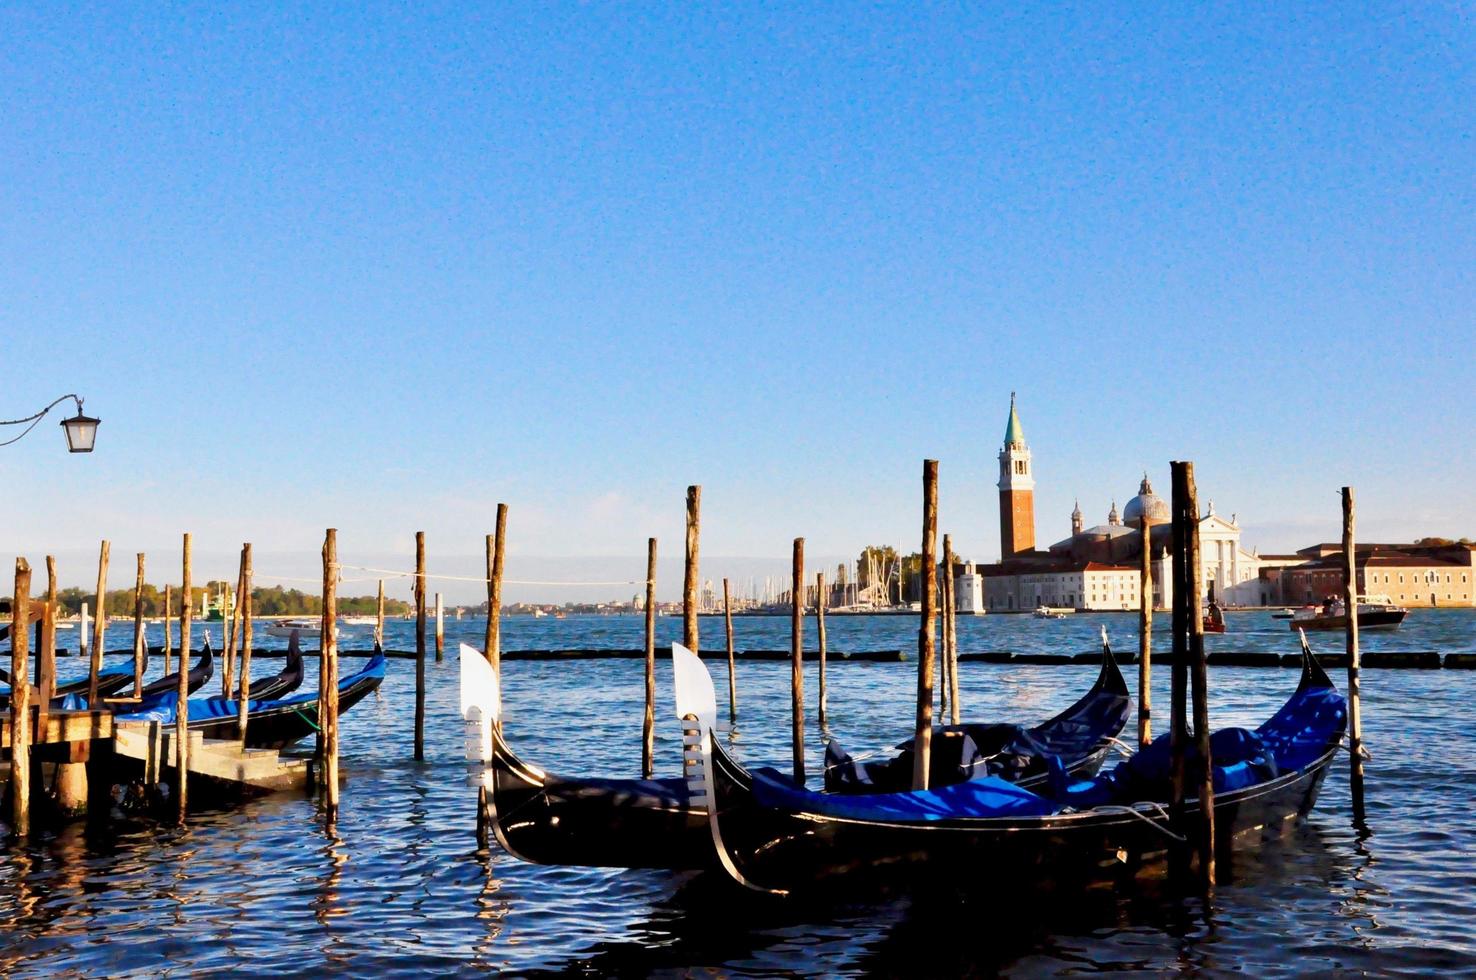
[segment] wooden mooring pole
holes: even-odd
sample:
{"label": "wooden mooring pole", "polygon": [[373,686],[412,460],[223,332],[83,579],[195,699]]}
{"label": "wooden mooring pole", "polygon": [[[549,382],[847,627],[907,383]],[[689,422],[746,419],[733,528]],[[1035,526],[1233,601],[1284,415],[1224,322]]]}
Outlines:
{"label": "wooden mooring pole", "polygon": [[176,800],[178,819],[181,825],[186,821],[189,748],[188,725],[188,684],[192,613],[192,549],[191,534],[184,533],[182,547],[182,578],[180,610],[180,649],[176,704],[175,760],[176,764]]}
{"label": "wooden mooring pole", "polygon": [[943,561],[945,572],[939,585],[941,654],[938,659],[938,671],[937,688],[939,701],[938,712],[939,718],[947,711],[949,702],[949,679],[948,674],[950,646],[950,627],[948,612],[951,602],[951,576],[947,572],[948,556],[951,550],[951,535],[943,534]]}
{"label": "wooden mooring pole", "polygon": [[1204,619],[1200,606],[1203,577],[1196,487],[1193,462],[1181,462],[1186,490],[1188,512],[1193,519],[1188,529],[1186,563],[1187,580],[1190,587],[1188,619],[1192,712],[1195,741],[1200,761],[1198,801],[1201,813],[1199,845],[1201,875],[1206,885],[1213,886],[1216,882],[1213,762],[1210,741],[1211,732],[1208,705],[1208,671],[1203,629]]}
{"label": "wooden mooring pole", "polygon": [[489,572],[488,619],[485,651],[498,675],[498,682],[501,683],[500,668],[500,621],[502,601],[502,586],[506,549],[508,506],[504,503],[498,503],[496,513],[495,539],[493,543],[492,564]]}
{"label": "wooden mooring pole", "polygon": [[11,643],[12,649],[10,714],[11,736],[11,778],[12,804],[11,827],[14,837],[27,837],[29,832],[31,768],[29,721],[30,667],[29,658],[31,569],[26,559],[18,557],[16,561],[12,607]]}
{"label": "wooden mooring pole", "polygon": [[227,634],[222,696],[228,699],[233,696],[237,672],[236,668],[242,610],[242,592],[245,576],[245,553],[243,548],[238,567],[238,577],[234,594],[234,599],[225,622],[228,626]]}
{"label": "wooden mooring pole", "polygon": [[423,531],[416,531],[416,568],[414,586],[414,598],[416,609],[416,679],[414,725],[414,760],[424,761],[425,679],[426,630],[426,580],[425,535]]}
{"label": "wooden mooring pole", "polygon": [[338,570],[336,529],[328,528],[322,550],[323,578],[320,670],[322,674],[324,695],[320,702],[320,723],[324,736],[323,780],[325,821],[331,826],[337,819],[339,805],[338,672],[336,606]]}
{"label": "wooden mooring pole", "polygon": [[[507,504],[498,503],[495,521],[495,534],[486,536],[486,566],[488,609],[484,641],[484,655],[492,666],[500,686],[500,627],[501,591],[506,539]],[[479,848],[487,848],[490,842],[491,811],[485,785],[478,785],[477,841]]]}
{"label": "wooden mooring pole", "polygon": [[931,742],[933,719],[933,679],[936,655],[938,460],[924,460],[923,477],[923,503],[921,616],[914,752],[913,790],[926,790],[930,786]]}
{"label": "wooden mooring pole", "polygon": [[145,642],[143,618],[143,589],[145,578],[145,553],[136,553],[136,576],[134,600],[133,687],[133,695],[136,699],[141,696],[147,651]]}
{"label": "wooden mooring pole", "polygon": [[956,558],[951,546],[951,538],[945,534],[944,541],[945,556],[944,561],[948,585],[947,589],[948,599],[944,615],[947,631],[946,669],[949,698],[950,722],[955,725],[960,724],[961,712],[961,702],[959,689],[957,621],[957,603],[955,570]]}
{"label": "wooden mooring pole", "polygon": [[723,585],[726,650],[728,665],[728,676],[730,728],[736,725],[737,709],[735,654],[729,579],[723,578]]}
{"label": "wooden mooring pole", "polygon": [[60,609],[55,558],[48,555],[46,559],[48,578],[46,609],[41,640],[41,648],[38,654],[37,697],[38,711],[37,730],[44,733],[51,699],[55,694],[56,684],[56,624]]}
{"label": "wooden mooring pole", "polygon": [[385,600],[384,582],[381,578],[378,582],[378,589],[376,607],[376,621],[373,639],[376,647],[383,649],[384,631]]}
{"label": "wooden mooring pole", "polygon": [[164,612],[163,619],[164,633],[163,656],[164,660],[163,669],[165,675],[169,674],[172,654],[172,632],[173,628],[172,619],[172,586],[166,584],[164,594]]}
{"label": "wooden mooring pole", "polygon": [[1141,564],[1140,575],[1138,702],[1138,727],[1137,734],[1140,747],[1146,747],[1152,742],[1151,723],[1151,652],[1152,648],[1153,596],[1151,530],[1146,507],[1140,519]]}
{"label": "wooden mooring pole", "polygon": [[252,594],[252,547],[250,543],[244,543],[242,551],[242,645],[239,687],[238,732],[244,747],[248,727],[249,709],[249,690],[251,682],[251,660],[252,656],[254,600]]}
{"label": "wooden mooring pole", "polygon": [[826,679],[827,639],[825,619],[826,596],[825,575],[823,571],[816,573],[816,597],[815,604],[818,650],[818,701],[817,722],[823,733],[827,725],[827,694]]}
{"label": "wooden mooring pole", "polygon": [[699,627],[698,612],[700,520],[701,485],[688,486],[686,501],[686,542],[683,596],[683,645],[693,653],[699,655]]}
{"label": "wooden mooring pole", "polygon": [[1350,744],[1350,786],[1354,819],[1359,825],[1365,821],[1363,748],[1361,724],[1361,661],[1357,613],[1358,601],[1355,532],[1355,500],[1353,487],[1343,487],[1341,491],[1342,505],[1343,588],[1346,617],[1345,644],[1348,666],[1348,717]]}
{"label": "wooden mooring pole", "polygon": [[642,731],[642,768],[643,778],[651,779],[654,771],[654,735],[656,684],[655,677],[655,585],[657,561],[657,538],[648,538],[648,554],[645,599],[645,652],[644,683],[645,701]]}
{"label": "wooden mooring pole", "polygon": [[437,662],[442,662],[444,658],[444,609],[442,593],[438,592],[435,595],[435,658]]}
{"label": "wooden mooring pole", "polygon": [[794,538],[793,549],[791,591],[792,608],[791,621],[791,668],[792,746],[794,779],[797,784],[803,785],[805,781],[805,768],[804,751],[805,733],[803,699],[802,641],[805,585],[804,560],[804,538]]}
{"label": "wooden mooring pole", "polygon": [[104,648],[107,617],[105,601],[110,549],[110,543],[104,539],[101,544],[98,571],[96,600],[97,604],[92,649],[90,655],[88,698],[88,706],[95,709],[97,705],[98,680]]}

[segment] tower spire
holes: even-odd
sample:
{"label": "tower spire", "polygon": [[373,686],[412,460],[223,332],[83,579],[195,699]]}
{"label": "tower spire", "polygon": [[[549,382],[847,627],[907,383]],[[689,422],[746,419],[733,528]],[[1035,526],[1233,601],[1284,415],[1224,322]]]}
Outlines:
{"label": "tower spire", "polygon": [[1003,447],[999,454],[1000,474],[998,485],[1000,497],[1001,539],[1002,554],[1005,558],[1035,551],[1035,537],[1033,502],[1034,481],[1031,454],[1025,439],[1015,404],[1015,393],[1012,391],[1009,416]]}

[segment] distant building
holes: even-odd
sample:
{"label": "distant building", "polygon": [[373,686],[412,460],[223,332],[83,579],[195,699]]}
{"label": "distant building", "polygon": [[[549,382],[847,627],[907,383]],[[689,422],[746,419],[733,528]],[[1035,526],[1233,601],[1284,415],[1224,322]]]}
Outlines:
{"label": "distant building", "polygon": [[1031,453],[1025,441],[1012,392],[1009,417],[1002,450],[999,454],[1000,476],[997,486],[999,494],[1002,556],[1007,558],[1033,553],[1035,546],[1035,527],[1033,497],[1034,483]]}
{"label": "distant building", "polygon": [[[1371,543],[1355,547],[1356,588],[1359,594],[1387,596],[1392,602],[1404,606],[1471,606],[1476,603],[1476,545],[1423,546],[1415,544],[1396,545]],[[1288,605],[1320,602],[1329,596],[1342,594],[1345,557],[1339,544],[1318,544],[1298,551],[1299,564],[1261,575],[1267,596],[1274,596],[1270,603]]]}
{"label": "distant building", "polygon": [[[1029,610],[1042,603],[1086,609],[1137,608],[1144,525],[1148,526],[1154,606],[1162,608],[1171,603],[1170,574],[1171,531],[1169,503],[1154,493],[1146,473],[1137,492],[1120,512],[1113,499],[1105,523],[1087,527],[1078,501],[1070,517],[1071,535],[1043,551],[1035,550],[1033,458],[1012,396],[1003,447],[999,454],[1000,535],[1002,555],[1000,563],[979,568],[984,581],[984,603],[990,611]],[[1199,524],[1203,587],[1206,597],[1212,587],[1218,601],[1228,605],[1257,605],[1277,602],[1262,576],[1263,570],[1279,564],[1298,564],[1308,559],[1298,557],[1281,562],[1244,549],[1236,514],[1225,520],[1210,502]],[[1130,591],[1121,585],[1122,577],[1130,573],[1134,580]],[[1055,597],[1050,601],[1032,599],[1037,594]]]}
{"label": "distant building", "polygon": [[954,573],[954,612],[968,615],[982,615],[987,612],[984,579],[973,563],[967,563],[961,572]]}

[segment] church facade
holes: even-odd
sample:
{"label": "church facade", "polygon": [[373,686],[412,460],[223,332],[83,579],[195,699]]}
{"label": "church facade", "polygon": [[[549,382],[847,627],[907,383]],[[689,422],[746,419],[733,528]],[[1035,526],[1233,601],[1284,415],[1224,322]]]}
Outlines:
{"label": "church facade", "polygon": [[[1035,529],[1033,456],[1026,440],[1012,393],[1004,443],[998,457],[1001,558],[998,564],[979,566],[985,607],[991,612],[1030,611],[1041,605],[1068,606],[1083,610],[1123,610],[1139,608],[1143,525],[1147,525],[1154,607],[1162,608],[1170,605],[1170,511],[1168,502],[1155,494],[1145,472],[1137,495],[1128,500],[1120,514],[1114,500],[1104,523],[1087,527],[1078,503],[1071,516],[1071,534],[1042,551],[1035,547]],[[1241,544],[1241,529],[1233,513],[1228,520],[1217,514],[1211,501],[1199,526],[1205,599],[1212,589],[1217,600],[1227,605],[1259,605],[1277,601],[1269,596],[1261,580],[1261,569],[1271,564]]]}

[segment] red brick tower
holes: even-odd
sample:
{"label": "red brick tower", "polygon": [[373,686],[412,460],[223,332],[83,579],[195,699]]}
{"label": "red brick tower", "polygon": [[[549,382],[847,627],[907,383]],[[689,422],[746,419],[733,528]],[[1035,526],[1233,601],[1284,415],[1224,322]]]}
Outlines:
{"label": "red brick tower", "polygon": [[999,489],[1002,559],[1008,559],[1019,554],[1032,552],[1035,547],[1035,533],[1033,495],[1034,482],[1031,457],[1015,407],[1015,397],[1012,391],[1009,417],[1003,448],[999,454],[1000,470]]}

